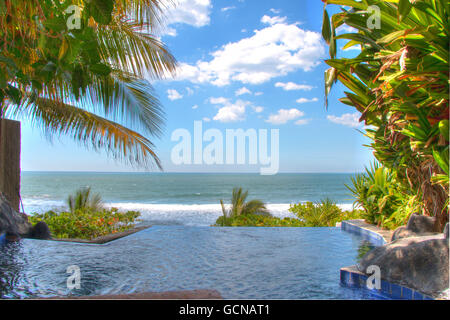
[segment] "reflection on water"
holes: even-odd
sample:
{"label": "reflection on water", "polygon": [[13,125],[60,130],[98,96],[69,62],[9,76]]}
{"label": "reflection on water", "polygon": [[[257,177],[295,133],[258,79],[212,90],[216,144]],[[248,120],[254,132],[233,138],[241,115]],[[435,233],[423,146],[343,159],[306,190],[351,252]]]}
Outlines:
{"label": "reflection on water", "polygon": [[364,240],[363,240],[359,246],[358,249],[357,262],[359,263],[361,260],[365,255],[367,253],[376,247],[370,241]]}
{"label": "reflection on water", "polygon": [[[93,245],[33,240],[28,239],[8,244],[0,249],[0,294],[2,298],[44,297],[58,295],[87,295],[198,289],[216,289],[227,299],[360,299],[370,298],[367,293],[339,286],[339,268],[356,263],[356,254],[363,241],[359,236],[344,232],[337,228],[221,228],[174,226],[156,226],[104,245]],[[81,268],[81,290],[67,290],[67,268],[72,264]]]}

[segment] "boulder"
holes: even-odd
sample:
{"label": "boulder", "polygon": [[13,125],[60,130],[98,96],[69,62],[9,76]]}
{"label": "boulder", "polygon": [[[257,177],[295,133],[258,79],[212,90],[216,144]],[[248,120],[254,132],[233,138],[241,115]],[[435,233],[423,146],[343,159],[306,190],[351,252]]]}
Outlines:
{"label": "boulder", "polygon": [[405,238],[397,240],[369,251],[360,261],[358,268],[361,272],[365,272],[370,265],[375,265],[379,267],[381,272],[381,278],[392,283],[396,283],[419,291],[434,296],[448,288],[449,284],[449,242],[442,233],[437,235]]}
{"label": "boulder", "polygon": [[432,232],[438,232],[440,231],[436,229],[436,218],[423,215],[420,215],[416,213],[413,213],[410,217],[406,226],[407,229],[418,234]]}
{"label": "boulder", "polygon": [[10,205],[10,204],[3,194],[0,193],[0,234],[5,233],[8,235],[12,235],[16,236],[27,237],[30,233],[32,229],[32,225],[28,221],[26,215],[21,213],[16,212]]}
{"label": "boulder", "polygon": [[392,235],[391,240],[391,242],[399,239],[404,238],[415,236],[417,236],[417,234],[407,229],[406,226],[401,226],[397,228]]}
{"label": "boulder", "polygon": [[391,242],[399,239],[411,237],[426,236],[432,235],[437,233],[435,224],[436,220],[434,217],[424,216],[425,215],[420,215],[413,213],[410,217],[406,226],[401,226],[396,229],[392,235]]}
{"label": "boulder", "polygon": [[42,240],[51,238],[51,235],[50,230],[48,226],[45,222],[41,221],[38,221],[33,227],[30,234],[30,238],[38,239],[42,239]]}

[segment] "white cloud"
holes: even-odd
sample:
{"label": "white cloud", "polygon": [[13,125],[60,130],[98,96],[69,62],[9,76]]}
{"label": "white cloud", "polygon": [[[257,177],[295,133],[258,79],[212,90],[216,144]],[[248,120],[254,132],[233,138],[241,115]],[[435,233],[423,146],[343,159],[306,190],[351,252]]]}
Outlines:
{"label": "white cloud", "polygon": [[272,25],[276,24],[283,23],[285,22],[287,18],[285,17],[273,16],[275,17],[270,17],[266,15],[265,15],[261,18],[261,22],[267,24]]}
{"label": "white cloud", "polygon": [[175,80],[187,80],[197,83],[210,83],[217,86],[229,85],[233,81],[251,84],[260,84],[268,81],[275,77],[284,76],[297,70],[310,71],[321,63],[321,59],[325,53],[325,48],[320,34],[316,32],[300,29],[297,24],[288,24],[284,22],[280,22],[255,31],[254,35],[236,42],[226,44],[219,49],[211,53],[212,59],[208,61],[200,60],[193,65],[181,62]]}
{"label": "white cloud", "polygon": [[245,87],[243,87],[239,89],[235,92],[236,97],[237,96],[239,96],[245,94],[251,94],[251,91]]}
{"label": "white cloud", "polygon": [[259,96],[263,95],[263,92],[255,92],[254,94],[255,96]]}
{"label": "white cloud", "polygon": [[291,82],[284,83],[282,82],[277,82],[276,84],[275,82],[275,87],[280,87],[284,89],[282,90],[288,91],[297,90],[301,90],[308,91],[312,90],[313,86],[307,85],[298,84]]}
{"label": "white cloud", "polygon": [[275,14],[279,14],[281,11],[282,10],[271,8],[270,11]]}
{"label": "white cloud", "polygon": [[300,119],[294,122],[296,123],[294,124],[299,125],[304,125],[308,123],[309,123],[310,119]]}
{"label": "white cloud", "polygon": [[358,31],[357,29],[352,27],[345,24],[343,24],[340,26],[335,30],[337,35],[347,33],[357,33]]}
{"label": "white cloud", "polygon": [[246,107],[251,103],[247,101],[238,100],[234,103],[230,103],[226,98],[223,103],[223,107],[219,109],[217,114],[212,119],[221,122],[234,122],[241,121],[245,120],[245,115]]}
{"label": "white cloud", "polygon": [[211,119],[207,117],[203,117],[202,120],[205,122],[210,122],[211,120]]}
{"label": "white cloud", "polygon": [[209,100],[209,101],[211,104],[228,104],[229,102],[229,100],[227,98],[221,97],[216,98],[212,97]]}
{"label": "white cloud", "polygon": [[198,27],[209,25],[210,21],[210,10],[212,7],[210,0],[175,0],[175,6],[168,6],[165,14],[167,19],[166,24],[169,27],[165,30],[164,34],[174,36],[176,35],[176,31],[172,25],[179,24],[186,24]]}
{"label": "white cloud", "polygon": [[280,109],[277,114],[271,114],[267,120],[265,121],[272,124],[284,124],[288,122],[289,121],[294,120],[300,117],[304,116],[304,112],[294,108],[290,109]]}
{"label": "white cloud", "polygon": [[264,108],[260,106],[254,106],[252,107],[255,113],[259,113],[263,112]]}
{"label": "white cloud", "polygon": [[168,98],[172,101],[183,98],[183,95],[182,95],[177,91],[174,89],[169,89],[167,90],[168,96]]}
{"label": "white cloud", "polygon": [[230,6],[228,7],[221,8],[221,11],[224,12],[235,9],[237,8],[234,6]]}
{"label": "white cloud", "polygon": [[188,87],[186,87],[186,89],[188,96],[189,96],[193,95],[194,91],[192,88]]}
{"label": "white cloud", "polygon": [[196,109],[200,106],[196,105],[195,105],[191,108],[194,109]]}
{"label": "white cloud", "polygon": [[344,114],[339,117],[332,115],[327,116],[327,119],[331,121],[332,122],[354,128],[358,127],[362,124],[359,121],[360,115],[357,111],[356,113],[348,113]]}
{"label": "white cloud", "polygon": [[317,102],[318,100],[319,99],[315,97],[311,99],[304,98],[300,98],[295,101],[300,104],[313,102]]}

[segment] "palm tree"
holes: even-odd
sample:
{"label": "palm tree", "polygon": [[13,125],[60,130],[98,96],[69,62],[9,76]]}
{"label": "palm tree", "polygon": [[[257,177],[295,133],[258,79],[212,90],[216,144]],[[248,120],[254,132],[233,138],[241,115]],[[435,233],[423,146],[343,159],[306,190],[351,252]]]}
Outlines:
{"label": "palm tree", "polygon": [[243,192],[242,187],[238,188],[234,188],[232,192],[231,205],[230,209],[226,210],[223,200],[220,200],[220,202],[224,219],[225,220],[229,218],[241,215],[257,214],[270,215],[270,214],[265,205],[261,200],[253,200],[246,202],[248,191]]}
{"label": "palm tree", "polygon": [[85,209],[89,209],[95,211],[101,210],[103,206],[102,201],[100,194],[91,194],[91,187],[86,187],[88,188],[83,188],[76,191],[75,195],[69,195],[67,202],[69,208],[72,213],[78,210]]}
{"label": "palm tree", "polygon": [[157,137],[161,134],[164,121],[164,113],[148,79],[160,79],[174,74],[176,67],[175,59],[166,47],[154,34],[162,25],[164,11],[167,7],[167,0],[75,0],[71,2],[81,8],[81,28],[72,30],[66,25],[70,14],[63,12],[66,8],[58,1],[22,0],[5,0],[0,18],[0,44],[2,48],[0,55],[0,117],[26,119],[43,128],[50,137],[56,134],[65,134],[95,150],[105,149],[113,158],[123,160],[131,164],[146,166],[156,164],[161,170],[161,164],[147,135]]}

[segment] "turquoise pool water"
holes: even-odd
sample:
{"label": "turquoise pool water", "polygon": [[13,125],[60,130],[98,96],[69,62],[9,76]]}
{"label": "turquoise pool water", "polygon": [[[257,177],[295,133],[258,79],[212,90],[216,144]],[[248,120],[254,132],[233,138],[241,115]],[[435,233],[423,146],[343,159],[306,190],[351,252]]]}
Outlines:
{"label": "turquoise pool water", "polygon": [[[2,298],[19,298],[60,295],[90,295],[207,288],[217,290],[228,299],[373,299],[369,292],[339,286],[339,268],[357,263],[358,249],[365,241],[360,237],[336,228],[228,228],[169,226],[155,226],[148,229],[104,245],[79,244],[26,239],[0,247],[0,294]],[[81,289],[68,289],[66,283],[69,276],[66,272],[69,265],[78,265],[81,270]]]}

